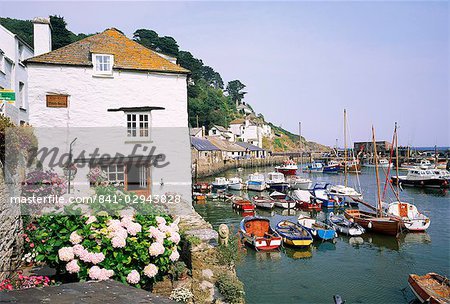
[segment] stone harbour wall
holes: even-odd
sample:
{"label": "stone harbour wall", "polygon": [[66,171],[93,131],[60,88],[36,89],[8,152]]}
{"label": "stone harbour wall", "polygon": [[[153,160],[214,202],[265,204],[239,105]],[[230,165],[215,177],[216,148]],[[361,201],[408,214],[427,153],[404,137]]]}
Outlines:
{"label": "stone harbour wall", "polygon": [[11,194],[5,182],[2,170],[0,168],[0,281],[6,278],[20,266],[21,262],[22,243],[23,241],[21,237],[22,229],[22,223],[20,213],[20,205],[13,205],[9,204],[9,197]]}

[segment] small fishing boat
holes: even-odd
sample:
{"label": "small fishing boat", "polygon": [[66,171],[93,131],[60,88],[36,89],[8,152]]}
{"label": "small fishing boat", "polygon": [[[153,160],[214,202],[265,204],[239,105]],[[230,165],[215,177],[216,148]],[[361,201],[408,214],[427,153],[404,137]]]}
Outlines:
{"label": "small fishing boat", "polygon": [[264,251],[277,249],[280,247],[282,240],[278,233],[271,228],[269,219],[258,217],[246,217],[241,221],[240,226],[240,233],[243,240],[245,242],[252,246],[257,250],[264,250]]}
{"label": "small fishing boat", "polygon": [[203,193],[199,192],[195,192],[192,194],[193,200],[198,202],[199,201],[204,202],[206,199],[206,195]]}
{"label": "small fishing boat", "polygon": [[266,186],[264,175],[256,172],[257,173],[251,174],[248,176],[247,185],[247,189],[253,191],[263,191],[267,188],[267,184]]}
{"label": "small fishing boat", "polygon": [[312,236],[308,230],[301,226],[288,220],[283,220],[285,221],[280,221],[277,225],[275,229],[282,238],[284,244],[297,247],[306,247],[310,245],[313,241]]}
{"label": "small fishing boat", "polygon": [[328,224],[318,221],[307,216],[301,215],[298,218],[298,224],[307,229],[311,234],[314,238],[322,240],[331,240],[337,237],[336,231],[330,226]]}
{"label": "small fishing boat", "polygon": [[416,166],[423,170],[430,169],[434,168],[434,166],[429,160],[425,159],[421,159],[420,163],[416,163]]}
{"label": "small fishing boat", "polygon": [[322,207],[327,208],[331,208],[338,207],[339,205],[339,201],[335,200],[334,198],[330,197],[328,188],[330,184],[326,183],[317,183],[310,191],[312,195],[315,202],[323,204],[322,205]]}
{"label": "small fishing boat", "polygon": [[293,200],[287,197],[284,199],[274,199],[274,202],[275,206],[281,208],[286,209],[290,209],[295,208],[297,203]]}
{"label": "small fishing boat", "polygon": [[358,223],[361,226],[366,229],[366,231],[379,233],[389,235],[395,236],[399,233],[400,229],[400,221],[392,217],[380,217],[375,213],[353,209],[349,209],[344,211],[345,217],[351,221]]}
{"label": "small fishing boat", "polygon": [[321,210],[322,208],[322,203],[320,202],[316,202],[313,198],[312,194],[309,191],[305,190],[293,190],[290,195],[292,199],[296,201],[296,207],[305,210]]}
{"label": "small fishing boat", "polygon": [[216,177],[214,181],[214,182],[211,183],[213,190],[223,190],[227,188],[228,186],[228,180],[224,177]]}
{"label": "small fishing boat", "polygon": [[275,170],[285,175],[295,175],[298,169],[298,165],[292,160],[287,160],[289,161],[286,161],[282,164],[278,166],[275,166]]}
{"label": "small fishing boat", "polygon": [[231,190],[235,190],[239,191],[243,189],[244,187],[244,185],[241,178],[237,177],[233,177],[228,180],[228,188]]}
{"label": "small fishing boat", "polygon": [[418,187],[427,188],[448,188],[449,184],[448,180],[437,175],[431,170],[413,169],[409,170],[406,176],[392,176],[391,179],[393,184],[399,183],[402,186]]}
{"label": "small fishing boat", "polygon": [[274,206],[274,201],[270,198],[262,196],[254,196],[253,199],[253,201],[256,206],[256,207],[264,209],[272,209]]}
{"label": "small fishing boat", "polygon": [[268,195],[271,197],[269,198],[274,199],[284,199],[286,198],[286,194],[285,193],[277,192],[279,191],[274,191]]}
{"label": "small fishing boat", "polygon": [[303,178],[298,176],[293,176],[288,178],[289,187],[294,190],[307,190],[312,187],[312,182],[311,180],[307,178]]}
{"label": "small fishing boat", "polygon": [[277,172],[270,172],[269,174],[268,172],[266,183],[270,190],[284,192],[288,189],[289,185],[286,181],[283,173]]}
{"label": "small fishing boat", "polygon": [[241,199],[239,200],[234,200],[232,203],[232,207],[235,209],[243,211],[252,211],[255,209],[255,205],[250,202],[249,200]]}
{"label": "small fishing boat", "polygon": [[338,173],[340,169],[341,165],[339,162],[335,161],[331,160],[333,161],[329,161],[324,167],[323,165],[323,173]]}
{"label": "small fishing boat", "polygon": [[208,200],[218,200],[220,197],[220,195],[215,193],[207,193],[206,195],[205,193],[205,198]]}
{"label": "small fishing boat", "polygon": [[363,234],[366,230],[358,224],[354,222],[347,220],[344,216],[335,214],[331,211],[328,216],[328,222],[337,232],[351,236],[357,236]]}
{"label": "small fishing boat", "polygon": [[322,173],[323,171],[323,164],[320,162],[314,162],[307,166],[305,171],[311,173]]}
{"label": "small fishing boat", "polygon": [[403,226],[407,229],[411,231],[425,231],[429,227],[430,223],[430,219],[426,216],[418,211],[417,207],[412,204],[404,202],[394,202],[389,204],[386,210],[386,213],[400,218]]}
{"label": "small fishing boat", "polygon": [[408,278],[408,284],[413,292],[417,298],[421,303],[440,304],[446,304],[450,303],[450,282],[448,278],[439,274],[435,273],[427,273],[426,275],[420,276],[416,274],[410,274]]}
{"label": "small fishing boat", "polygon": [[200,182],[202,183],[195,183],[193,187],[194,192],[198,192],[202,193],[209,192],[211,188],[211,185],[209,183],[205,182]]}
{"label": "small fishing boat", "polygon": [[[379,159],[378,166],[380,168],[386,168],[393,167],[393,163],[389,163],[389,160],[388,160],[384,158],[383,159]],[[366,167],[370,167],[374,168],[375,166],[375,164],[373,163],[367,163],[363,165]]]}
{"label": "small fishing boat", "polygon": [[355,190],[354,188],[342,185],[330,185],[328,189],[329,193],[329,194],[335,201],[339,202],[340,205],[347,204],[347,205],[353,202],[353,198],[363,199],[363,198],[362,194]]}

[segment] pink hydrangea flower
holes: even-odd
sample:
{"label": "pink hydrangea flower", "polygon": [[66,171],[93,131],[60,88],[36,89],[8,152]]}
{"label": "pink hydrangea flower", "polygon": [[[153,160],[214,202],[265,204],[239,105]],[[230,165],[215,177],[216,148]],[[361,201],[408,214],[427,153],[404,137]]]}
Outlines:
{"label": "pink hydrangea flower", "polygon": [[165,233],[160,231],[158,228],[151,226],[149,230],[150,234],[150,236],[156,240],[156,242],[161,243],[161,245],[164,241],[164,237],[165,239],[166,235]]}
{"label": "pink hydrangea flower", "polygon": [[178,244],[179,243],[181,238],[180,239],[180,235],[176,232],[173,232],[169,238],[169,240],[176,244]]}
{"label": "pink hydrangea flower", "polygon": [[88,273],[90,278],[94,280],[106,280],[113,276],[114,275],[114,271],[112,270],[108,270],[97,266],[93,266],[89,269]]}
{"label": "pink hydrangea flower", "polygon": [[78,273],[80,270],[80,266],[78,265],[78,261],[75,259],[71,261],[66,265],[66,270],[70,273],[75,274],[73,273]]}
{"label": "pink hydrangea flower", "polygon": [[158,226],[163,225],[167,224],[166,223],[166,221],[163,217],[157,216],[155,218],[158,225]]}
{"label": "pink hydrangea flower", "polygon": [[119,210],[119,214],[121,218],[125,218],[128,217],[132,219],[133,218],[135,214],[135,210],[132,208],[126,208],[128,209],[124,209],[120,211]]}
{"label": "pink hydrangea flower", "polygon": [[126,246],[126,240],[123,238],[119,236],[114,236],[111,240],[112,246],[115,248],[122,248]]}
{"label": "pink hydrangea flower", "polygon": [[157,256],[163,254],[165,250],[164,246],[160,243],[156,242],[154,242],[150,245],[149,250],[149,252],[151,256]]}
{"label": "pink hydrangea flower", "polygon": [[158,267],[156,265],[152,264],[148,264],[144,269],[143,271],[146,276],[150,278],[155,277],[158,272]]}
{"label": "pink hydrangea flower", "polygon": [[89,258],[91,263],[95,265],[102,262],[105,258],[104,254],[101,252],[99,253],[89,253]]}
{"label": "pink hydrangea flower", "polygon": [[180,256],[179,253],[175,248],[170,255],[169,258],[172,262],[174,262],[178,260]]}
{"label": "pink hydrangea flower", "polygon": [[77,244],[72,247],[73,248],[73,252],[75,256],[79,256],[82,255],[82,254],[85,250],[83,246],[79,244]]}
{"label": "pink hydrangea flower", "polygon": [[133,222],[129,224],[128,224],[127,228],[127,232],[132,236],[134,236],[138,233],[142,231],[142,227],[139,223],[135,223]]}
{"label": "pink hydrangea flower", "polygon": [[139,274],[136,270],[132,270],[127,276],[127,282],[131,284],[135,284],[139,283],[140,279],[140,275]]}
{"label": "pink hydrangea flower", "polygon": [[73,248],[71,247],[64,247],[60,249],[59,248],[58,253],[59,258],[61,261],[65,261],[67,262],[73,260],[74,258]]}
{"label": "pink hydrangea flower", "polygon": [[126,229],[122,227],[117,227],[117,229],[109,233],[109,237],[111,237],[112,238],[117,236],[118,237],[125,239],[128,237],[128,233]]}
{"label": "pink hydrangea flower", "polygon": [[159,223],[158,228],[161,232],[165,233],[169,231],[169,226],[168,226],[164,224],[160,224]]}
{"label": "pink hydrangea flower", "polygon": [[70,236],[70,241],[73,245],[78,244],[83,240],[83,237],[79,235],[76,231],[73,231]]}

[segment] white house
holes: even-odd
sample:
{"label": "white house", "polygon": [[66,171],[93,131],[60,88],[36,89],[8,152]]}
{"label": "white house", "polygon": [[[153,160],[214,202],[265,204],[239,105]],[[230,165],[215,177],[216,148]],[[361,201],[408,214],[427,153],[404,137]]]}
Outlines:
{"label": "white house", "polygon": [[215,136],[228,141],[233,142],[235,141],[235,137],[233,133],[229,130],[222,126],[216,125],[214,125],[209,129],[208,134],[210,136]]}
{"label": "white house", "polygon": [[[39,148],[56,146],[71,156],[76,170],[72,192],[82,195],[92,187],[87,175],[95,169],[101,168],[109,182],[123,185],[125,190],[145,195],[180,193],[188,203],[191,199],[191,158],[187,106],[187,80],[189,71],[162,57],[155,52],[129,39],[116,29],[112,28],[56,50],[47,49],[40,55],[27,60],[29,79],[30,124],[38,131]],[[41,45],[48,46],[49,35],[35,35],[34,39],[41,39]],[[92,153],[95,148],[99,149],[98,153]],[[44,165],[50,166],[46,158]]]}
{"label": "white house", "polygon": [[265,124],[258,123],[246,118],[247,119],[236,119],[230,122],[229,130],[234,134],[236,138],[244,142],[257,146],[261,148],[262,146],[262,141],[263,137],[271,137],[272,135],[271,127],[269,125]]}
{"label": "white house", "polygon": [[0,25],[0,113],[6,115],[16,124],[22,124],[28,122],[28,114],[29,110],[27,97],[28,83],[27,69],[23,61],[33,56],[33,49],[19,37]]}

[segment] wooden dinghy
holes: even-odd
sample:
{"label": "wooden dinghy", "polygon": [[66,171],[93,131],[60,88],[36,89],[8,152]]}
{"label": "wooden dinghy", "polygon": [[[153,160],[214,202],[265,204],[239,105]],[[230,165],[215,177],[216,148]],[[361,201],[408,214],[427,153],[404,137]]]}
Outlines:
{"label": "wooden dinghy", "polygon": [[282,239],[276,231],[271,228],[269,219],[258,217],[246,217],[241,221],[240,226],[240,231],[243,241],[254,247],[257,250],[263,250],[265,251],[278,249],[281,244]]}
{"label": "wooden dinghy", "polygon": [[443,276],[436,273],[429,273],[422,276],[415,274],[410,274],[408,279],[408,283],[411,289],[416,296],[422,303],[439,304],[450,304],[450,284],[449,279]]}
{"label": "wooden dinghy", "polygon": [[310,246],[313,241],[312,235],[310,234],[308,230],[301,226],[295,223],[291,222],[287,220],[285,220],[278,223],[275,229],[282,238],[284,244],[297,247],[305,247]]}
{"label": "wooden dinghy", "polygon": [[252,211],[255,209],[255,205],[253,204],[248,200],[234,200],[232,204],[232,207],[238,210],[245,211]]}
{"label": "wooden dinghy", "polygon": [[399,233],[400,229],[400,220],[388,217],[380,217],[375,213],[360,210],[356,209],[349,209],[344,211],[345,217],[351,221],[355,222],[361,226],[369,232],[374,232],[389,235],[395,236]]}
{"label": "wooden dinghy", "polygon": [[337,235],[336,231],[330,226],[328,224],[324,223],[303,215],[298,216],[298,224],[309,231],[314,238],[321,240],[333,240]]}
{"label": "wooden dinghy", "polygon": [[254,196],[253,199],[253,201],[256,206],[256,207],[266,209],[273,209],[275,203],[274,202],[272,199],[262,196]]}

